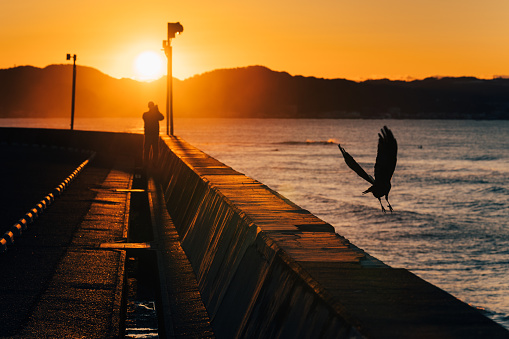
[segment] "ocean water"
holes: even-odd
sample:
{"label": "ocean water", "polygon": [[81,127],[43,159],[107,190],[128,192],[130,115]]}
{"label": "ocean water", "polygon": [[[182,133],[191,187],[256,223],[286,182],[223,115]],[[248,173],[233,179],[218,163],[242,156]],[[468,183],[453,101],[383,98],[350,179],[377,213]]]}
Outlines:
{"label": "ocean water", "polygon": [[[175,134],[224,163],[267,185],[335,227],[336,231],[372,255],[393,267],[405,268],[480,310],[488,316],[509,329],[509,143],[509,121],[405,120],[322,120],[194,119],[175,119]],[[390,201],[395,213],[382,213],[378,200],[371,195],[361,193],[370,186],[346,166],[337,146],[338,142],[372,175],[375,162],[379,129],[385,124],[392,130],[399,144],[398,162],[393,179]],[[117,119],[85,120],[75,119],[75,129],[142,132],[142,119]],[[58,128],[69,128],[66,120],[0,119],[0,126],[23,126]]]}

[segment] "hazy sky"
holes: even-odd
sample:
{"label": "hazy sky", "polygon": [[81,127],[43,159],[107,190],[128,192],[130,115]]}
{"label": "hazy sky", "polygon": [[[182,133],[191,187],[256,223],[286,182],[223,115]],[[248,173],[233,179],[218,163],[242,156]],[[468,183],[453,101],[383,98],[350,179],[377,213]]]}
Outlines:
{"label": "hazy sky", "polygon": [[268,0],[246,1],[220,0],[215,1],[109,0],[66,1],[62,0],[19,0],[2,2],[0,13],[0,40],[2,44],[0,56],[0,68],[9,68],[18,65],[31,65],[42,67],[51,64],[66,63],[66,53],[76,53],[79,65],[91,66],[115,77],[135,77],[134,61],[139,53],[149,50],[155,51],[165,58],[161,50],[162,40],[166,39],[168,22],[181,22],[185,31],[173,40],[173,75],[180,79],[216,69],[260,65],[297,75],[358,80],[385,77],[393,79],[422,78],[429,76],[458,76],[469,75],[486,78],[509,74],[509,1],[505,0],[364,0],[360,1],[344,0]]}

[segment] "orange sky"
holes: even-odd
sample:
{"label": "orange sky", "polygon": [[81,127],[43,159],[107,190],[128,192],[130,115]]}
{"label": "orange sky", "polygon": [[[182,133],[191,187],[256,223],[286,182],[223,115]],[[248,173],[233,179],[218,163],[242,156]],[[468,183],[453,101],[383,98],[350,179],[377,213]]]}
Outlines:
{"label": "orange sky", "polygon": [[470,75],[485,78],[509,74],[509,1],[505,0],[412,0],[365,0],[361,1],[331,0],[304,1],[300,0],[215,1],[111,0],[66,1],[60,0],[3,1],[0,13],[2,50],[0,54],[0,68],[9,68],[18,65],[31,65],[42,67],[51,64],[66,63],[65,53],[75,53],[78,57],[78,64],[96,68],[114,77],[135,77],[133,63],[138,54],[147,50],[160,51],[162,42],[166,37],[167,22],[181,21],[185,31],[174,40],[173,76],[182,79],[215,69],[259,65],[296,75],[358,80],[385,77],[393,79],[422,78],[429,76],[457,76]]}

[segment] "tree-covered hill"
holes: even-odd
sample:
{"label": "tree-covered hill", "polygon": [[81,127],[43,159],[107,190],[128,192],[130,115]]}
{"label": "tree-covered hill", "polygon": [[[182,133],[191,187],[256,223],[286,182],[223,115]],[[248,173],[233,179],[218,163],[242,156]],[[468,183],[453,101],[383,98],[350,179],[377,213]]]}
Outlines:
{"label": "tree-covered hill", "polygon": [[[174,116],[189,117],[301,118],[354,118],[485,119],[509,119],[509,79],[483,80],[469,77],[455,78],[432,78],[410,81],[372,80],[357,82],[341,79],[324,79],[312,77],[294,76],[284,72],[275,72],[262,66],[217,70],[194,76],[182,81],[174,78]],[[44,68],[24,66],[0,70],[0,117],[63,117],[69,114],[71,105],[72,65],[52,65]],[[76,115],[87,117],[116,116],[137,117],[145,110],[148,100],[159,104],[161,112],[165,110],[166,94],[166,78],[149,83],[125,79],[115,79],[93,68],[78,66],[76,90]]]}

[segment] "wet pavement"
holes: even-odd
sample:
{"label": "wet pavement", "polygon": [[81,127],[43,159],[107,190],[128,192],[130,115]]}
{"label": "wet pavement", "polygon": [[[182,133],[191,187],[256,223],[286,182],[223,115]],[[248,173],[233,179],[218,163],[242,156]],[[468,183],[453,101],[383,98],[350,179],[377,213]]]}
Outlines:
{"label": "wet pavement", "polygon": [[[101,157],[90,162],[59,197],[14,241],[0,257],[0,337],[25,338],[107,338],[124,337],[126,311],[130,302],[127,298],[132,280],[128,272],[131,261],[141,257],[141,270],[135,283],[150,280],[149,294],[157,297],[151,305],[158,305],[157,319],[160,337],[213,337],[209,319],[202,302],[194,273],[179,243],[178,236],[165,209],[162,194],[151,180],[151,190],[147,190],[147,176],[141,176],[133,158],[118,154],[113,158]],[[7,229],[42,197],[50,192],[87,157],[82,154],[56,150],[33,157],[23,170],[15,171],[17,156],[33,149],[4,148],[3,169],[0,173],[11,178],[3,181],[5,189],[1,200],[3,211],[12,211],[1,215],[2,227]],[[129,231],[130,222],[139,225]]]}
{"label": "wet pavement", "polygon": [[[123,164],[116,164],[115,168],[99,163],[87,166],[67,189],[39,218],[0,255],[0,320],[0,337],[41,338],[58,337],[62,338],[81,337],[93,338],[116,337],[121,329],[121,309],[125,252],[99,249],[101,243],[118,241],[124,238],[127,224],[126,215],[128,192],[117,192],[116,188],[128,188],[130,184],[129,164],[124,160]],[[66,176],[56,178],[69,169],[67,164],[60,170],[38,181],[40,193]],[[46,162],[40,161],[39,168],[44,168]],[[17,203],[20,199],[12,199]]]}

